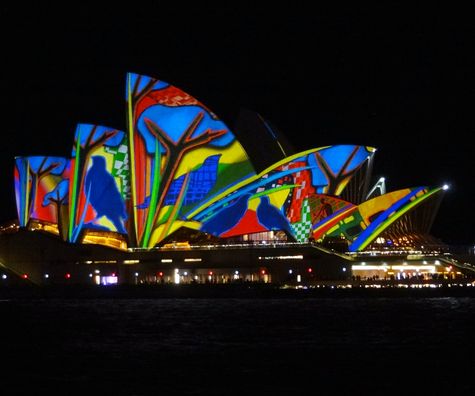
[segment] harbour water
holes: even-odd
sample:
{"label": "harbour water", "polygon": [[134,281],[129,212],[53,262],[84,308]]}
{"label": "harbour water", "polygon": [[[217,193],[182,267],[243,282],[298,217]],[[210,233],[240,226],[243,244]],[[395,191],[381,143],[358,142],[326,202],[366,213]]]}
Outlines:
{"label": "harbour water", "polygon": [[429,297],[399,296],[345,296],[337,298],[314,296],[306,298],[290,297],[153,298],[143,297],[139,298],[111,296],[105,298],[20,297],[3,297],[0,302],[2,357],[1,383],[2,395],[30,394],[67,395],[71,394],[154,395],[286,395],[313,394],[317,395],[420,394],[448,395],[473,394],[475,387],[473,372],[475,365],[475,298],[468,296]]}

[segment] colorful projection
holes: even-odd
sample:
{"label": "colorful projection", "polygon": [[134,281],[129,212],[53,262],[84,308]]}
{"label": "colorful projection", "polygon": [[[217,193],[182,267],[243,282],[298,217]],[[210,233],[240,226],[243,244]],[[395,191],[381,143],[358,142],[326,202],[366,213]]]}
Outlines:
{"label": "colorful projection", "polygon": [[82,229],[90,229],[116,232],[127,235],[126,225],[127,215],[126,203],[130,192],[128,154],[128,147],[125,133],[116,129],[101,126],[86,124],[79,124],[76,129],[74,145],[72,152],[70,184],[69,195],[70,222],[68,236],[69,242],[77,242]]}
{"label": "colorful projection", "polygon": [[325,149],[319,151],[309,158],[309,164],[313,166],[315,170],[312,174],[312,185],[316,187],[316,192],[330,195],[339,196],[352,177],[365,161],[369,159],[376,151],[373,147],[346,145],[340,145],[336,146],[331,146]]}
{"label": "colorful projection", "polygon": [[69,171],[69,159],[58,157],[34,156],[28,157],[17,157],[15,160],[14,177],[16,201],[19,221],[20,226],[26,227],[30,219],[56,224],[64,223],[64,219],[61,220],[60,215],[62,206],[67,205],[67,198]]}
{"label": "colorful projection", "polygon": [[238,184],[223,192],[213,203],[209,202],[203,205],[194,212],[187,216],[202,223],[200,230],[221,237],[229,237],[250,233],[274,230],[282,230],[297,241],[308,241],[312,227],[318,216],[312,215],[313,211],[319,209],[315,198],[320,191],[333,191],[340,194],[355,173],[373,153],[374,149],[361,146],[342,145],[314,149],[288,157],[257,175]]}
{"label": "colorful projection", "polygon": [[[306,242],[310,240],[321,242],[328,238],[344,238],[350,251],[364,250],[373,240],[402,216],[442,189],[423,187],[409,188],[382,195],[357,205],[346,200],[362,201],[353,194],[354,185],[360,197],[372,196],[366,190],[371,161],[375,148],[356,145],[340,145],[315,148],[291,155],[257,173],[251,158],[229,128],[207,107],[195,98],[170,84],[152,77],[129,73],[126,78],[126,131],[92,124],[78,124],[75,133],[71,160],[54,157],[16,157],[14,174],[16,201],[20,226],[27,227],[30,219],[57,224],[62,238],[73,243],[82,243],[85,230],[120,234],[127,239],[129,246],[151,249],[180,228],[210,234],[220,238],[236,238],[255,233],[278,231],[292,241]],[[254,148],[253,153],[265,152],[266,147]]]}
{"label": "colorful projection", "polygon": [[341,237],[350,242],[349,251],[358,251],[362,250],[395,221],[407,212],[425,200],[443,189],[442,187],[438,188],[430,189],[426,187],[418,187],[399,190],[376,197],[346,211],[343,216],[330,216],[315,226],[314,235],[315,240],[321,240],[327,237]]}
{"label": "colorful projection", "polygon": [[225,124],[213,113],[196,99],[172,85],[150,77],[129,73],[127,77],[127,86],[126,93],[128,116],[128,138],[131,162],[132,206],[133,238],[139,247],[152,247],[180,226],[197,227],[180,220],[180,213],[192,210],[195,206],[212,199],[224,189],[255,174],[254,169],[245,151]]}

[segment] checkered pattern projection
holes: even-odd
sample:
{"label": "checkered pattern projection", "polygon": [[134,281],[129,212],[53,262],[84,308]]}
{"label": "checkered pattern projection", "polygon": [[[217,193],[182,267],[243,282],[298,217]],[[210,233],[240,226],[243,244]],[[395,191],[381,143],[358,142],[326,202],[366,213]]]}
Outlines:
{"label": "checkered pattern projection", "polygon": [[308,199],[304,199],[301,208],[301,221],[291,224],[295,237],[298,242],[304,242],[308,241],[309,236],[312,229],[312,223],[311,218],[310,207]]}
{"label": "checkered pattern projection", "polygon": [[112,176],[120,178],[121,182],[120,187],[120,191],[122,196],[124,200],[129,200],[131,192],[129,166],[128,145],[122,142],[118,148],[110,147],[105,147],[105,151],[113,155],[113,164],[111,174]]}

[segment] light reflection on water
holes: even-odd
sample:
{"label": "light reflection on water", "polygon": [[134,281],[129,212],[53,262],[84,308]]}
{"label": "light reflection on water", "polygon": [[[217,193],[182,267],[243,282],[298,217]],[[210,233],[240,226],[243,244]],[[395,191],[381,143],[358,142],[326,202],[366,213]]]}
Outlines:
{"label": "light reflection on water", "polygon": [[[407,381],[418,377],[426,390],[466,391],[474,388],[467,378],[475,362],[474,321],[475,299],[470,297],[422,298],[401,298],[374,298],[242,299],[234,298],[204,299],[67,299],[11,300],[0,303],[2,347],[2,360],[10,362],[2,380],[5,385],[19,387],[33,384],[45,390],[86,389],[94,382],[96,389],[114,390],[116,394],[246,394],[251,379],[258,381],[252,386],[262,394],[282,394],[307,389],[318,383],[320,387],[336,385],[343,391],[354,392],[354,384],[363,381],[365,391],[358,394],[384,390],[393,391]],[[452,375],[438,375],[457,367],[457,383]]]}

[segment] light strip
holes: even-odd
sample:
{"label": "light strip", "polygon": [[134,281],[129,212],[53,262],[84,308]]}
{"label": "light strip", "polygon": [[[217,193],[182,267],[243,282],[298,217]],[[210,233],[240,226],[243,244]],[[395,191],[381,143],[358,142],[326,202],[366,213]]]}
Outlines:
{"label": "light strip", "polygon": [[134,230],[137,244],[139,242],[138,231],[137,203],[136,188],[135,162],[134,149],[134,140],[133,142],[134,135],[133,131],[134,123],[132,107],[131,86],[131,76],[130,72],[127,76],[127,100],[128,104],[127,108],[128,112],[128,138],[130,161],[130,165],[129,167],[130,171],[131,183],[131,192],[133,204],[132,206]]}
{"label": "light strip", "polygon": [[422,265],[394,265],[390,266],[384,265],[352,265],[352,270],[356,271],[385,270],[396,270],[401,271],[412,270],[412,271],[416,270],[427,272],[432,272],[430,273],[436,272],[435,266]]}

